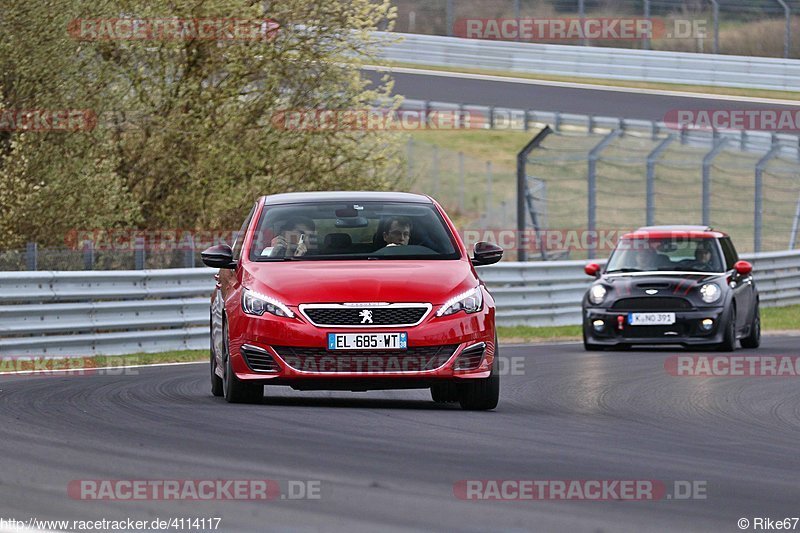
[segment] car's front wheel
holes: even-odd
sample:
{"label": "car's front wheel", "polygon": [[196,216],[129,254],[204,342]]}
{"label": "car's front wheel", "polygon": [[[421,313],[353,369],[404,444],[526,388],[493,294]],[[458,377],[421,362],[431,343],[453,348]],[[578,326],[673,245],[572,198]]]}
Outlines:
{"label": "car's front wheel", "polygon": [[217,356],[214,344],[213,335],[210,335],[211,339],[210,344],[210,367],[211,391],[213,396],[220,397],[224,395],[223,380],[216,374],[217,364]]}
{"label": "car's front wheel", "polygon": [[224,370],[223,389],[225,400],[230,403],[254,403],[263,400],[263,385],[244,382],[238,379],[233,371],[232,366],[229,345],[227,323],[223,321],[223,354],[225,363]]}
{"label": "car's front wheel", "polygon": [[730,352],[735,350],[736,338],[736,316],[735,309],[732,308],[727,321],[724,325],[723,341],[717,345],[717,350],[723,352]]}
{"label": "car's front wheel", "polygon": [[495,408],[499,401],[500,382],[499,369],[499,359],[498,350],[496,346],[494,360],[489,378],[464,380],[467,382],[458,384],[458,400],[462,408],[466,410],[490,410]]}
{"label": "car's front wheel", "polygon": [[757,303],[756,306],[753,318],[748,336],[741,339],[740,342],[741,347],[751,349],[760,347],[761,326],[759,305]]}

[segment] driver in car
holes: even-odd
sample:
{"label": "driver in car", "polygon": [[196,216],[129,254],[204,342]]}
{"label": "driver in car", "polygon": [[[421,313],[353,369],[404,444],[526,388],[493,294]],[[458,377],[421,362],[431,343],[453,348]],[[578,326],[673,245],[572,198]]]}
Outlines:
{"label": "driver in car", "polygon": [[270,248],[265,249],[261,255],[267,255],[272,258],[291,257],[299,257],[305,255],[316,246],[316,238],[315,225],[313,220],[307,217],[301,216],[297,216],[289,219],[284,223],[279,235],[272,239]]}
{"label": "driver in car", "polygon": [[412,227],[411,220],[405,217],[395,216],[387,219],[385,223],[385,229],[383,233],[383,239],[386,243],[386,246],[408,245],[409,243]]}
{"label": "driver in car", "polygon": [[693,263],[693,267],[701,270],[713,270],[711,249],[708,243],[700,242],[697,246],[695,252],[695,262]]}

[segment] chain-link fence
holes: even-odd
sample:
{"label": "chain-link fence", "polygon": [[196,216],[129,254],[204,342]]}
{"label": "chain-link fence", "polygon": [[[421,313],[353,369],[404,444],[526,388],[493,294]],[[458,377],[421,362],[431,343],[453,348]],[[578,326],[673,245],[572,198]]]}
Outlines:
{"label": "chain-link fence", "polygon": [[[555,41],[539,37],[536,42],[606,46],[775,57],[800,57],[800,0],[393,0],[392,4],[397,7],[396,32],[458,36],[465,20],[514,19],[651,18],[658,22],[657,30],[640,39],[610,38],[593,39],[577,38]],[[501,34],[490,38],[520,40],[520,37],[509,37]]]}

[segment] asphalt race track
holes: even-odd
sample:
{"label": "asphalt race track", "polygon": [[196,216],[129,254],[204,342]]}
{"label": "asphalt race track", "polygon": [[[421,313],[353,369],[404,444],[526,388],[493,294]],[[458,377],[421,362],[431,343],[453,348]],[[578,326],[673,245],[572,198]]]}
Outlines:
{"label": "asphalt race track", "polygon": [[[503,347],[501,353],[513,375],[504,375],[500,405],[495,412],[468,412],[432,403],[426,391],[352,393],[296,392],[281,387],[268,388],[262,405],[231,405],[209,394],[206,364],[133,369],[126,375],[53,376],[23,377],[0,376],[0,517],[68,519],[147,519],[177,517],[222,517],[220,531],[412,530],[487,531],[737,531],[738,518],[768,517],[774,519],[800,516],[800,455],[800,377],[674,377],[664,371],[665,358],[687,351],[671,349],[586,353],[579,344]],[[67,497],[68,482],[81,479],[256,479],[319,481],[320,499],[256,501],[81,501]],[[626,480],[698,481],[706,484],[706,499],[642,501],[465,501],[454,497],[454,482],[467,479]],[[740,350],[735,355],[798,355],[798,337],[771,337],[756,352]]]}
{"label": "asphalt race track", "polygon": [[[593,88],[576,88],[453,77],[447,74],[426,75],[403,72],[393,72],[391,76],[395,83],[393,93],[410,99],[497,106],[519,109],[528,109],[588,115],[662,121],[669,110],[684,109],[702,110],[765,109],[800,109],[800,102],[789,106],[772,103],[758,103],[695,97],[687,97],[628,92]],[[376,72],[364,72],[365,77],[376,81],[380,77]]]}

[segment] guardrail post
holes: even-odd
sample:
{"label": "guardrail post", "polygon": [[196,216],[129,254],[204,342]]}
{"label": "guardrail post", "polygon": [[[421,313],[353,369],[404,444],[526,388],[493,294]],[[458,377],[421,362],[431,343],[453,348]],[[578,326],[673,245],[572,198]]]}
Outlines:
{"label": "guardrail post", "polygon": [[[578,14],[580,21],[582,29],[585,27],[585,0],[578,0]],[[588,39],[584,36],[581,41],[582,46],[588,46]]]}
{"label": "guardrail post", "polygon": [[446,35],[453,36],[454,16],[454,5],[453,0],[446,0],[446,22],[447,26],[446,31]]}
{"label": "guardrail post", "polygon": [[530,116],[529,111],[530,110],[526,109],[524,111],[524,131],[528,132],[530,127],[529,124]]}
{"label": "guardrail post", "polygon": [[[645,32],[642,38],[642,46],[644,50],[650,50],[650,36]],[[644,0],[644,18],[648,20],[650,19],[650,0]]]}
{"label": "guardrail post", "polygon": [[28,242],[26,246],[26,269],[29,271],[34,271],[38,270],[38,247],[37,243],[33,242]]}
{"label": "guardrail post", "polygon": [[134,255],[134,260],[135,266],[133,267],[137,270],[143,270],[145,267],[145,242],[143,237],[137,236],[135,240]]}
{"label": "guardrail post", "polygon": [[763,172],[769,161],[775,157],[780,151],[780,145],[776,144],[771,149],[757,164],[755,170],[755,191],[754,214],[754,252],[758,254],[761,250],[763,207]]}
{"label": "guardrail post", "polygon": [[494,129],[495,127],[495,107],[493,106],[489,106],[489,124],[490,128],[488,129]]}
{"label": "guardrail post", "polygon": [[783,0],[777,0],[778,3],[783,7],[785,15],[785,25],[784,48],[784,58],[789,58],[791,50],[791,10],[788,4]]}
{"label": "guardrail post", "polygon": [[650,226],[654,224],[655,194],[655,165],[657,160],[670,143],[674,142],[675,135],[671,134],[660,143],[648,156],[646,161],[647,169],[646,196],[646,225]]}
{"label": "guardrail post", "polygon": [[799,194],[796,209],[791,232],[789,245],[789,249],[792,250],[794,249],[797,241],[798,227],[800,224],[800,196]]}
{"label": "guardrail post", "polygon": [[562,120],[561,113],[558,111],[555,112],[554,123],[554,128],[553,126],[554,131],[559,132],[560,130],[561,122]]}
{"label": "guardrail post", "polygon": [[[587,231],[590,236],[596,231],[596,165],[602,151],[614,140],[622,134],[622,130],[616,129],[607,135],[590,151],[588,159],[588,178],[587,182],[588,192],[588,200]],[[595,256],[596,242],[592,241],[588,245],[588,258],[592,260]]]}
{"label": "guardrail post", "polygon": [[722,150],[729,139],[724,137],[718,139],[710,152],[704,156],[702,167],[702,224],[706,226],[710,226],[710,195],[711,183],[710,179],[712,162]]}
{"label": "guardrail post", "polygon": [[83,248],[83,256],[84,270],[93,270],[94,268],[95,256],[93,243],[90,239],[90,241],[84,242]]}
{"label": "guardrail post", "polygon": [[187,232],[185,241],[184,256],[184,267],[189,268],[195,268],[195,256],[194,240],[191,234]]}
{"label": "guardrail post", "polygon": [[719,5],[718,0],[710,0],[712,4],[713,30],[714,35],[713,42],[713,53],[718,55],[719,51]]}
{"label": "guardrail post", "polygon": [[[527,177],[526,170],[527,159],[530,153],[553,131],[549,126],[545,126],[517,155],[517,230],[518,238],[516,239],[517,245],[517,260],[523,262],[527,260],[526,214]],[[534,220],[534,226],[537,227],[538,221]]]}
{"label": "guardrail post", "polygon": [[588,124],[587,126],[588,134],[592,134],[594,131],[594,116],[589,114],[588,119]]}

